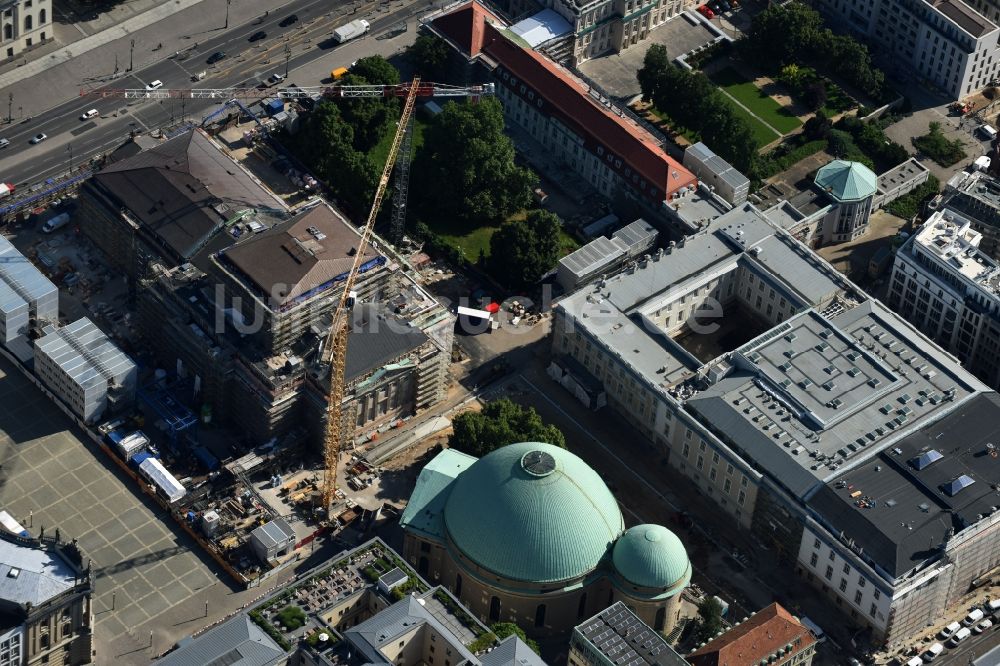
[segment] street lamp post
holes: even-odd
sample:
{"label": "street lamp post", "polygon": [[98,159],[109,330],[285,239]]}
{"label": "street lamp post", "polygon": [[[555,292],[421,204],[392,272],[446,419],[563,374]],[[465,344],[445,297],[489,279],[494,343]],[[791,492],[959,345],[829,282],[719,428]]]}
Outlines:
{"label": "street lamp post", "polygon": [[130,59],[129,64],[128,71],[133,71],[133,53],[135,44],[135,40],[131,38],[130,43]]}
{"label": "street lamp post", "polygon": [[289,62],[291,55],[291,48],[286,42],[284,51],[285,55],[285,70],[284,75],[287,80],[289,72]]}
{"label": "street lamp post", "polygon": [[8,103],[8,123],[12,122],[12,112],[13,94],[9,92]]}
{"label": "street lamp post", "polygon": [[70,143],[68,144],[69,162],[69,172],[72,173],[73,167],[73,153],[72,144]]}
{"label": "street lamp post", "polygon": [[226,15],[224,29],[228,29],[229,17],[229,10],[231,2],[231,0],[226,0]]}

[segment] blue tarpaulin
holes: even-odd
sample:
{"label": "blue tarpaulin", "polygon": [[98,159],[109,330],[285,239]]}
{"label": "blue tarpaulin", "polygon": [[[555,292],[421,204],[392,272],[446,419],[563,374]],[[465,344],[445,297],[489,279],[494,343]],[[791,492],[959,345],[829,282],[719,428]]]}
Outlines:
{"label": "blue tarpaulin", "polygon": [[195,447],[193,450],[195,456],[204,467],[210,471],[214,471],[219,468],[219,461],[209,450],[203,447]]}
{"label": "blue tarpaulin", "polygon": [[147,451],[141,451],[132,457],[130,461],[136,467],[140,466],[142,462],[149,458],[154,458],[155,456],[151,453]]}

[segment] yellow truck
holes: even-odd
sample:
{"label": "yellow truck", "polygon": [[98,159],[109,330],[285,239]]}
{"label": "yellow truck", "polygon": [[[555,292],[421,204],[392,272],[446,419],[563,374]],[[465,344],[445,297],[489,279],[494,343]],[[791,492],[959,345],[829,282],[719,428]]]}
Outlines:
{"label": "yellow truck", "polygon": [[331,79],[335,81],[340,79],[348,73],[349,69],[346,67],[340,67],[331,71]]}

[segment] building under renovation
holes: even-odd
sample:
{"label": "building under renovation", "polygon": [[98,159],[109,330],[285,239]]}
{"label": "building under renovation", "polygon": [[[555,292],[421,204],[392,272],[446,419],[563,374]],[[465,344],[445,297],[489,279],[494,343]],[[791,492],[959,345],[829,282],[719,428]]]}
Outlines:
{"label": "building under renovation", "polygon": [[[190,381],[202,417],[233,423],[259,443],[301,427],[316,431],[321,423],[303,422],[303,397],[310,392],[311,414],[324,414],[326,387],[322,369],[311,368],[328,331],[343,284],[360,248],[360,234],[335,210],[318,199],[293,212],[226,154],[204,133],[195,131],[118,162],[95,176],[81,198],[81,215],[88,215],[87,233],[134,282],[141,333],[162,367]],[[377,238],[365,252],[354,296],[358,305],[347,358],[351,400],[359,401],[354,420],[359,430],[408,415],[437,401],[443,394],[452,335],[450,315],[408,274],[403,259],[392,258]]]}

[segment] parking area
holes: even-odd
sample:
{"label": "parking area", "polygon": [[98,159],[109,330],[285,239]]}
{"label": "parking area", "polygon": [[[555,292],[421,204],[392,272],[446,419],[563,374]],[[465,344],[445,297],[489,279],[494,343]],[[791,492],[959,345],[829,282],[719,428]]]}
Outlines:
{"label": "parking area", "polygon": [[206,592],[223,596],[229,592],[225,585],[220,585],[213,570],[175,530],[162,510],[142,496],[127,478],[107,466],[103,453],[76,430],[55,406],[5,359],[0,361],[0,505],[32,532],[53,535],[58,528],[62,540],[77,539],[84,554],[92,563],[96,589],[93,600],[96,644],[101,652],[98,663],[148,663],[149,629],[176,631],[164,617],[202,617]]}
{"label": "parking area", "polygon": [[717,36],[700,21],[696,21],[683,14],[681,14],[654,30],[646,40],[617,54],[607,55],[584,62],[579,68],[583,74],[594,81],[612,96],[620,100],[629,100],[642,93],[635,74],[640,69],[649,46],[656,44],[664,44],[670,57],[675,57],[714,40]]}

